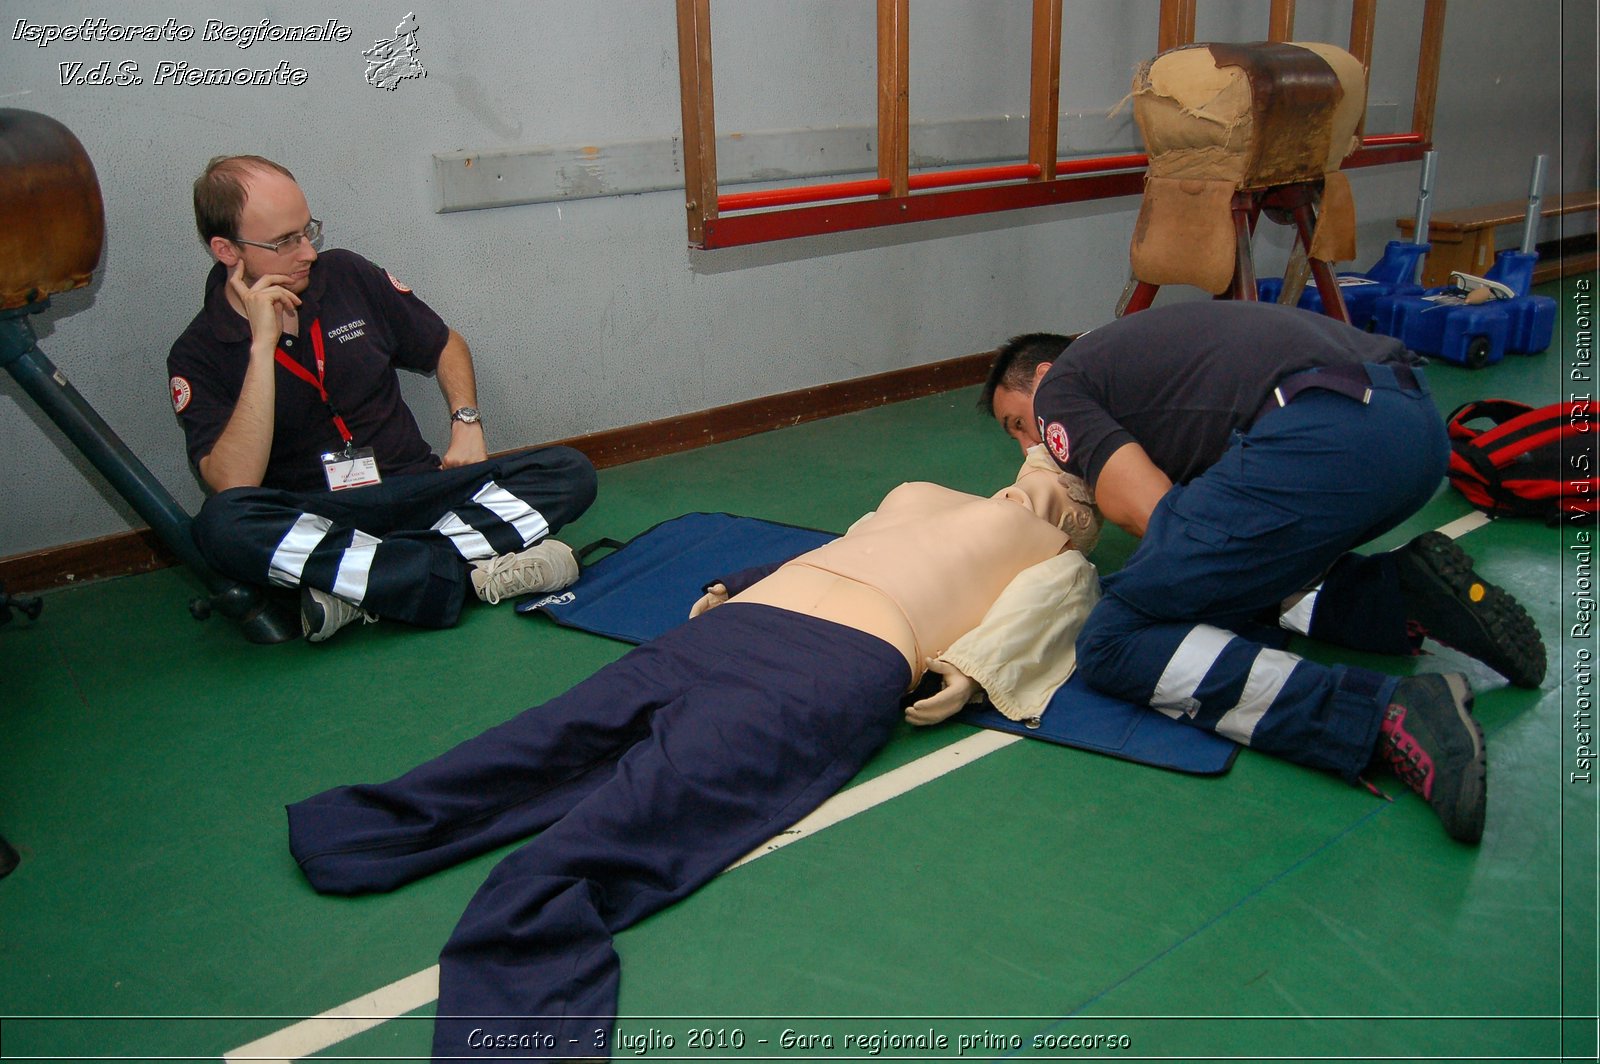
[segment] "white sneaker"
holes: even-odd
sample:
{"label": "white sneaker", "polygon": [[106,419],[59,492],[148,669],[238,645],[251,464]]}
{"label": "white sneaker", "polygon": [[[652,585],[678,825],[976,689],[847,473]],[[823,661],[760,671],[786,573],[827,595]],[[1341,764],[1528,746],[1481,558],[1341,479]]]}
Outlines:
{"label": "white sneaker", "polygon": [[547,539],[525,550],[474,563],[471,580],[478,597],[484,602],[495,604],[508,597],[527,593],[556,591],[569,586],[579,578],[579,565],[571,548],[558,541]]}
{"label": "white sneaker", "polygon": [[378,620],[376,616],[337,596],[315,588],[301,587],[301,618],[303,635],[311,643],[321,642],[330,638],[340,629],[358,620],[369,624]]}

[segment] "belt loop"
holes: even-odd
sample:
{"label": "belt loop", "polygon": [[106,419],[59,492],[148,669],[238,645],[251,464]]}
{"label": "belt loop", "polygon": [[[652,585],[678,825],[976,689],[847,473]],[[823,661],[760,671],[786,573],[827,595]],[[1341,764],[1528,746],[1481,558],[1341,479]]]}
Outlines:
{"label": "belt loop", "polygon": [[1364,389],[1358,400],[1364,405],[1370,405],[1372,395],[1374,387],[1397,386],[1398,382],[1394,378],[1392,372],[1386,372],[1388,367],[1373,363],[1364,363],[1361,368],[1366,379]]}
{"label": "belt loop", "polygon": [[1412,390],[1416,389],[1415,376],[1407,366],[1381,363],[1364,363],[1363,368],[1366,376],[1372,385],[1377,387],[1398,390]]}

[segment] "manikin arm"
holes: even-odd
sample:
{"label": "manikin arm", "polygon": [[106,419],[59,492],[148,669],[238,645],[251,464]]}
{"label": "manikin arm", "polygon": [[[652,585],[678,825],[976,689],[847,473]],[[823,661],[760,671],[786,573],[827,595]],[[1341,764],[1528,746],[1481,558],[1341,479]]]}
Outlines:
{"label": "manikin arm", "polygon": [[708,610],[724,603],[731,597],[729,590],[725,584],[718,582],[707,586],[703,595],[691,607],[689,615],[690,619],[696,618]]}
{"label": "manikin arm", "polygon": [[704,587],[705,594],[691,607],[690,618],[694,618],[709,609],[722,604],[730,598],[775,572],[791,559],[784,560],[751,567],[737,572]]}
{"label": "manikin arm", "polygon": [[1100,595],[1097,572],[1078,550],[1070,550],[1017,574],[979,624],[928,665],[945,676],[946,689],[907,708],[906,719],[913,724],[933,724],[955,714],[981,687],[997,710],[1012,720],[1024,720],[1042,715],[1056,689],[1069,678],[1076,665],[1075,641],[1088,614]]}
{"label": "manikin arm", "polygon": [[[719,605],[775,572],[793,558],[786,559],[752,567],[734,573],[717,582],[705,586],[703,595],[692,607],[689,615],[691,619],[712,608]],[[872,517],[875,510],[852,522],[851,528]]]}

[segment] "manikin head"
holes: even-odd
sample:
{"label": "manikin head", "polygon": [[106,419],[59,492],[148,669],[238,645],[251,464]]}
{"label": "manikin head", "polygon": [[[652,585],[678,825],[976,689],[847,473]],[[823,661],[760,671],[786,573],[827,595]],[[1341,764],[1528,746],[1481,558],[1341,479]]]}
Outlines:
{"label": "manikin head", "polygon": [[1031,333],[1014,337],[996,351],[995,358],[978,402],[979,409],[996,419],[1004,430],[1017,442],[1024,452],[1041,442],[1033,409],[1033,397],[1039,383],[1054,361],[1072,341],[1071,337],[1050,333]]}
{"label": "manikin head", "polygon": [[1041,444],[1027,449],[1025,459],[1014,483],[992,496],[1018,504],[1068,534],[1074,547],[1088,554],[1098,541],[1101,524],[1100,514],[1093,504],[1092,495],[1082,480],[1060,470]]}
{"label": "manikin head", "polygon": [[298,295],[309,285],[311,265],[316,261],[321,224],[312,218],[305,196],[288,169],[259,156],[225,156],[212,159],[194,185],[194,207],[198,232],[214,257],[230,270],[243,263],[242,278],[247,287],[266,275],[277,274],[290,278],[284,286]]}

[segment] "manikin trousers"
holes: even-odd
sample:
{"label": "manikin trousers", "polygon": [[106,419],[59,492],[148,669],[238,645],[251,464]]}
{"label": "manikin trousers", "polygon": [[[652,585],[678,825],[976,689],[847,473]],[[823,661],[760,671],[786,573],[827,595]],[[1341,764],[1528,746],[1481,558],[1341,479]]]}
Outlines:
{"label": "manikin trousers", "polygon": [[596,475],[587,457],[568,447],[548,447],[519,452],[458,468],[390,477],[375,485],[336,492],[302,493],[255,487],[231,488],[208,499],[194,521],[193,536],[202,555],[219,572],[248,583],[293,588],[305,585],[335,594],[382,618],[431,628],[454,625],[469,588],[470,563],[530,547],[584,512],[595,498]]}
{"label": "manikin trousers", "polygon": [[732,863],[805,815],[846,784],[894,732],[910,674],[905,658],[887,642],[847,627],[760,604],[728,603],[643,645],[550,702],[533,708],[386,784],[338,787],[288,807],[291,851],[315,890],[338,894],[385,891],[501,845],[539,833],[498,865],[475,895],[441,954],[440,994],[433,1049],[436,1058],[608,1057],[620,976],[611,935],[691,893]]}
{"label": "manikin trousers", "polygon": [[1079,665],[1090,685],[1270,753],[1355,779],[1371,759],[1383,714],[1398,680],[1356,667],[1319,665],[1249,638],[1263,617],[1276,618],[1281,602],[1323,580],[1295,627],[1327,642],[1374,652],[1409,653],[1412,648],[1393,558],[1349,554],[1350,549],[1391,529],[1416,512],[1437,491],[1447,466],[1448,444],[1442,421],[1425,389],[1404,388],[1386,366],[1367,366],[1372,388],[1367,402],[1322,389],[1305,390],[1240,433],[1218,462],[1185,486],[1172,488],[1155,508],[1139,547],[1124,568],[1103,581],[1104,596],[1089,617],[1078,643]]}

